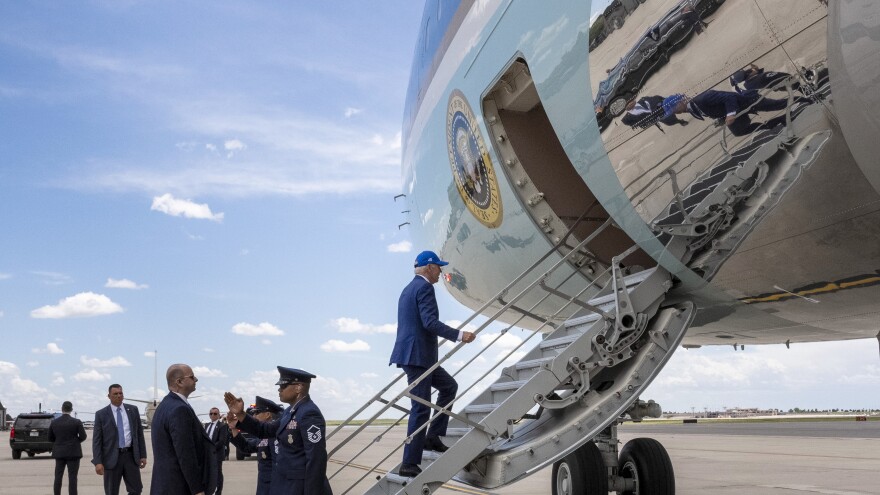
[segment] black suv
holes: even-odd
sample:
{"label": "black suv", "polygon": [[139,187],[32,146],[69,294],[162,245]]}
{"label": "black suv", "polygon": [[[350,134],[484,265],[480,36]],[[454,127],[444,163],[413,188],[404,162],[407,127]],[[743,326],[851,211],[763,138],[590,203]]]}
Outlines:
{"label": "black suv", "polygon": [[29,457],[34,457],[37,453],[51,452],[53,447],[53,443],[49,441],[48,435],[50,422],[61,414],[58,413],[23,413],[18,415],[13,424],[9,438],[13,459],[20,459],[23,451],[26,451]]}

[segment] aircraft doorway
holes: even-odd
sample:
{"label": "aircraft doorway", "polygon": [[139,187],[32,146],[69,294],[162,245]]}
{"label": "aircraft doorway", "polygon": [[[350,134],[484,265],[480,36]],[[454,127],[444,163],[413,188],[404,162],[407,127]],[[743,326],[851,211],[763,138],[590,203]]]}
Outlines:
{"label": "aircraft doorway", "polygon": [[[523,208],[552,243],[559,243],[570,229],[573,235],[562,244],[563,254],[594,233],[609,219],[609,214],[596,198],[569,160],[546,114],[525,61],[517,58],[482,101],[483,111],[493,138],[493,144],[503,164],[504,173]],[[583,250],[571,257],[573,264],[590,275],[604,273],[613,259],[634,245],[634,241],[622,230],[613,225],[602,230]],[[633,273],[655,266],[656,262],[639,248],[622,260],[627,273]]]}

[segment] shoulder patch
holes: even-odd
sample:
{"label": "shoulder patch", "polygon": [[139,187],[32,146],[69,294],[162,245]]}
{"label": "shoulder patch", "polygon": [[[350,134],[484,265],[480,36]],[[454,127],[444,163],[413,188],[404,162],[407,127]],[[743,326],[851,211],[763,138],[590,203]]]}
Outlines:
{"label": "shoulder patch", "polygon": [[307,432],[307,436],[308,440],[312,443],[317,443],[321,440],[322,436],[320,427],[316,425],[313,425],[308,428]]}

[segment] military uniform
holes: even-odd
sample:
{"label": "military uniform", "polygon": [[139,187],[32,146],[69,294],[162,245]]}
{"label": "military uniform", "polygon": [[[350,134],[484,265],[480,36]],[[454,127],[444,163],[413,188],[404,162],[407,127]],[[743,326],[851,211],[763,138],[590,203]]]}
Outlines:
{"label": "military uniform", "polygon": [[[256,495],[269,495],[270,491],[273,467],[275,457],[274,452],[275,448],[274,443],[274,439],[264,438],[246,438],[240,435],[236,435],[231,438],[231,442],[241,449],[252,450],[256,450],[258,474],[256,491]],[[285,409],[264,397],[257,396],[253,412],[256,413],[268,411],[276,416]]]}
{"label": "military uniform", "polygon": [[[239,429],[252,434],[262,439],[268,439],[274,458],[269,495],[333,495],[326,475],[327,459],[325,421],[321,412],[308,395],[296,403],[285,410],[280,419],[268,422],[261,422],[246,415],[239,424]],[[281,377],[279,383],[308,382],[314,375],[288,368],[278,367]]]}

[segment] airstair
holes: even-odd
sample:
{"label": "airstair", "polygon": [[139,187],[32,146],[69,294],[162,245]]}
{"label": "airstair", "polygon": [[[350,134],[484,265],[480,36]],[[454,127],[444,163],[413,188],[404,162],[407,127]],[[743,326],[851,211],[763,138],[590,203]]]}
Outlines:
{"label": "airstair", "polygon": [[[389,399],[384,397],[405,376],[403,372],[329,435],[332,458],[358,435],[370,435],[365,447],[353,455],[331,478],[354,465],[366,471],[353,485],[336,490],[340,493],[395,494],[431,494],[450,479],[481,488],[493,488],[509,484],[561,459],[615,424],[624,413],[642,415],[646,405],[637,399],[678,346],[696,312],[693,304],[686,301],[664,306],[664,300],[673,283],[669,273],[658,267],[627,274],[621,261],[639,248],[635,245],[615,258],[603,272],[586,277],[583,271],[575,270],[569,259],[585,253],[587,244],[613,223],[609,220],[573,248],[564,249],[568,235],[461,325],[461,329],[493,305],[498,309],[474,331],[478,334],[507,310],[535,317],[535,308],[549,297],[561,299],[560,309],[466,389],[461,385],[457,401],[537,335],[544,338],[516,363],[501,370],[500,377],[463,408],[440,407],[412,396],[413,383]],[[410,400],[420,401],[437,412],[451,416],[448,433],[444,440],[449,449],[442,454],[425,450],[420,474],[412,479],[397,475],[397,467],[379,477],[380,466],[393,457],[399,460],[402,443],[388,453],[374,466],[367,468],[357,463],[366,450],[378,445],[390,428],[407,420]],[[376,428],[366,429],[392,408],[403,413],[393,425],[376,432]],[[456,354],[464,345],[460,343],[422,376],[420,381]],[[674,239],[666,246],[673,256],[682,256],[686,243]],[[381,404],[380,409],[356,427],[352,423],[364,410]],[[497,342],[502,333],[462,366],[463,370]],[[528,310],[516,307],[520,301],[535,301],[534,294],[541,294]],[[585,279],[581,289],[571,294],[572,282]],[[372,487],[366,488],[367,477],[379,479]]]}

